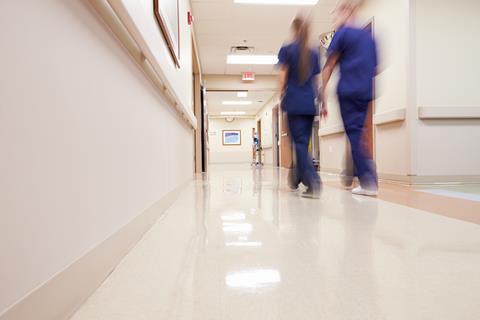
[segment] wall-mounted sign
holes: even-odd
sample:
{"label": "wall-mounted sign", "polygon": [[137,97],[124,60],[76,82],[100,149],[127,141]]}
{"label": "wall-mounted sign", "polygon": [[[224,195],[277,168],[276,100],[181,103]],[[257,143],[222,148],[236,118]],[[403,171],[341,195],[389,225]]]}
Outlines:
{"label": "wall-mounted sign", "polygon": [[254,81],[255,79],[255,73],[253,72],[242,72],[242,81]]}
{"label": "wall-mounted sign", "polygon": [[328,49],[335,33],[335,31],[330,31],[332,32],[323,33],[325,34],[320,35],[320,42],[323,48]]}

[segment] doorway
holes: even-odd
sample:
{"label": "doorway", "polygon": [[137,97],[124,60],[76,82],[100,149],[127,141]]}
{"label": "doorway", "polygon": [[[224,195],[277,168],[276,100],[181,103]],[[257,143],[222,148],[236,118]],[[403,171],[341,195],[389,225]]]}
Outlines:
{"label": "doorway", "polygon": [[279,113],[280,122],[280,166],[284,168],[292,168],[293,164],[293,159],[292,144],[290,139],[288,125],[287,116],[285,112]]}
{"label": "doorway", "polygon": [[[375,160],[375,155],[374,138],[375,130],[373,121],[373,117],[375,113],[375,98],[369,103],[368,110],[364,129],[364,133],[363,140],[365,145],[365,149],[369,157],[373,160]],[[365,26],[365,30],[367,30],[370,32],[372,37],[374,37],[374,18]],[[375,79],[373,79],[373,97],[375,97]]]}
{"label": "doorway", "polygon": [[259,148],[258,157],[258,161],[261,165],[263,162],[263,157],[262,152],[263,154],[262,143],[262,129],[261,120],[258,120],[257,123],[257,128],[258,142]]}
{"label": "doorway", "polygon": [[276,167],[280,166],[280,158],[279,141],[280,137],[279,124],[279,108],[277,104],[272,110],[272,135],[273,139],[272,143],[273,151],[273,166]]}
{"label": "doorway", "polygon": [[208,115],[205,104],[205,97],[199,60],[194,39],[192,37],[192,66],[193,88],[193,109],[197,122],[197,128],[195,132],[194,143],[194,153],[195,173],[207,172],[208,158],[207,148],[208,144],[208,119],[207,115]]}

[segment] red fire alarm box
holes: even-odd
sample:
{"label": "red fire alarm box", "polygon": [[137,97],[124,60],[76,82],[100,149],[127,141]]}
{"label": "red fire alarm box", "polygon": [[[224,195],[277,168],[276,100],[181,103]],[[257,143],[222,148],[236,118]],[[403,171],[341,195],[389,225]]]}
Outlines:
{"label": "red fire alarm box", "polygon": [[193,21],[193,16],[191,12],[189,10],[187,13],[188,25],[192,25]]}

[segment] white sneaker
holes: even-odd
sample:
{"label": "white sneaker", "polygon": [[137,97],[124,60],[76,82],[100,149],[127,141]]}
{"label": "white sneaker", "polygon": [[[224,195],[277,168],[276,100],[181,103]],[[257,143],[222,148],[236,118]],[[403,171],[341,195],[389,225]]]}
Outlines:
{"label": "white sneaker", "polygon": [[368,190],[370,189],[365,189],[360,186],[355,188],[352,191],[353,194],[359,195],[370,196],[374,197],[378,196],[378,189]]}

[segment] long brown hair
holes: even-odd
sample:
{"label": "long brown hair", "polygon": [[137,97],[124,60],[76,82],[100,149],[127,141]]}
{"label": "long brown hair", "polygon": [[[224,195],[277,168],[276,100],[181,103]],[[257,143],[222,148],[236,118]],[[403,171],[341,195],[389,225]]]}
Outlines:
{"label": "long brown hair", "polygon": [[292,27],[295,34],[295,40],[299,43],[300,49],[299,72],[299,78],[302,85],[307,81],[310,71],[311,57],[309,45],[310,30],[310,26],[309,21],[301,16],[296,16],[292,23]]}

